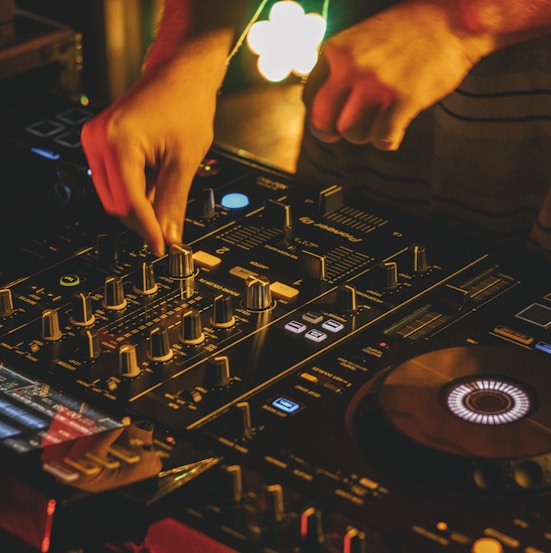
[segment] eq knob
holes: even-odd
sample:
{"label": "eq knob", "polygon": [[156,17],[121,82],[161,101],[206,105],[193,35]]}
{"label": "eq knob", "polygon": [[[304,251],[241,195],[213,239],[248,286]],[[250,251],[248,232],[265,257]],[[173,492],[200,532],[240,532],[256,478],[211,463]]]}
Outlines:
{"label": "eq knob", "polygon": [[13,300],[11,289],[0,289],[0,317],[7,317],[11,315],[14,311]]}
{"label": "eq knob", "polygon": [[337,306],[339,310],[346,312],[352,312],[357,310],[357,298],[356,289],[353,285],[346,284],[340,285],[337,289]]}
{"label": "eq knob", "polygon": [[47,341],[57,341],[62,337],[62,333],[60,329],[59,316],[57,309],[45,309],[42,313],[42,338]]}
{"label": "eq knob", "polygon": [[231,425],[233,430],[236,435],[246,439],[251,438],[253,434],[253,429],[251,419],[250,403],[242,400],[234,405],[231,410]]}
{"label": "eq knob", "polygon": [[182,244],[173,244],[169,246],[168,267],[168,272],[170,277],[178,279],[184,279],[193,276],[194,270],[194,264],[192,251],[189,246]]}
{"label": "eq knob", "polygon": [[204,341],[205,337],[202,327],[200,312],[195,309],[188,309],[182,313],[179,339],[182,344],[195,345]]}
{"label": "eq knob", "polygon": [[219,294],[214,298],[213,305],[213,314],[211,319],[211,323],[214,327],[221,328],[229,328],[235,324],[235,318],[233,314],[232,297],[227,294]]}
{"label": "eq knob", "polygon": [[265,511],[267,516],[270,521],[277,523],[281,522],[284,517],[284,510],[283,489],[280,484],[272,484],[267,486],[266,486],[264,495],[265,499]]}
{"label": "eq knob", "polygon": [[165,328],[157,327],[152,329],[149,336],[149,344],[148,357],[151,361],[158,362],[165,362],[169,360],[173,357],[173,351],[170,346],[168,330]]}
{"label": "eq knob", "polygon": [[136,350],[135,346],[131,344],[124,344],[119,349],[119,374],[124,377],[129,378],[134,378],[140,374],[140,370],[138,366]]}
{"label": "eq knob", "polygon": [[153,294],[158,291],[158,286],[156,282],[154,271],[153,264],[145,261],[141,263],[141,264],[136,274],[136,279],[133,288],[136,293],[143,295],[148,295]]}
{"label": "eq knob", "polygon": [[381,262],[375,268],[377,272],[378,279],[378,283],[382,289],[390,291],[396,289],[398,285],[398,271],[396,262]]}
{"label": "eq knob", "polygon": [[123,282],[120,276],[107,276],[104,282],[104,294],[103,305],[107,310],[116,311],[124,309],[127,305],[127,301],[124,294]]}
{"label": "eq knob", "polygon": [[240,502],[243,496],[243,485],[242,470],[239,465],[230,465],[222,467],[220,477],[220,494],[224,501],[230,503],[236,503]]}
{"label": "eq knob", "polygon": [[300,523],[300,533],[302,541],[306,547],[311,546],[321,545],[325,540],[323,531],[322,514],[319,510],[314,507],[310,507],[301,512]]}
{"label": "eq knob", "polygon": [[427,260],[427,254],[425,245],[416,244],[412,244],[409,249],[411,256],[412,268],[413,272],[417,274],[421,274],[427,271],[429,267]]}
{"label": "eq knob", "polygon": [[81,345],[80,350],[84,358],[91,360],[97,359],[100,355],[101,351],[98,333],[94,329],[86,328],[80,332],[79,337]]}
{"label": "eq knob", "polygon": [[201,217],[204,219],[210,219],[216,215],[215,207],[215,203],[214,190],[211,188],[206,188],[201,190],[200,196],[201,204],[201,208],[202,213]]}
{"label": "eq knob", "polygon": [[229,360],[227,356],[213,356],[206,361],[205,386],[209,388],[221,388],[226,386],[230,383],[231,379],[230,373]]}
{"label": "eq knob", "polygon": [[245,308],[251,311],[263,311],[272,307],[273,305],[269,279],[267,277],[260,275],[262,276],[249,276],[245,283],[246,288],[245,299]]}
{"label": "eq knob", "polygon": [[347,529],[347,530],[344,536],[343,545],[343,553],[367,553],[367,542],[365,533],[355,528],[351,527]]}
{"label": "eq knob", "polygon": [[94,324],[95,320],[95,316],[92,311],[91,301],[88,295],[83,292],[75,292],[72,299],[72,309],[70,319],[71,323],[77,326],[90,326]]}

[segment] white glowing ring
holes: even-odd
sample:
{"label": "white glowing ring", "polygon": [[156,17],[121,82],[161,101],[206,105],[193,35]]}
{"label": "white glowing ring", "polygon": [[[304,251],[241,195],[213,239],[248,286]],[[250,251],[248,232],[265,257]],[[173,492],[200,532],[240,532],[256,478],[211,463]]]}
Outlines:
{"label": "white glowing ring", "polygon": [[[524,417],[529,412],[531,405],[529,395],[517,385],[507,381],[494,379],[481,379],[455,385],[446,395],[446,402],[448,407],[453,414],[469,422],[485,425],[499,425],[514,422]],[[485,411],[481,409],[476,409],[476,399],[484,396],[496,398],[502,403],[502,407]]]}

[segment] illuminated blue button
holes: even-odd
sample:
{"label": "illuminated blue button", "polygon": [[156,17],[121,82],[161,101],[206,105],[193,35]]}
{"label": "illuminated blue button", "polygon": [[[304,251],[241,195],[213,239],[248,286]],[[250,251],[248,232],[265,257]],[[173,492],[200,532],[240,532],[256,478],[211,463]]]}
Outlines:
{"label": "illuminated blue button", "polygon": [[246,195],[239,193],[230,193],[223,196],[221,201],[221,205],[229,209],[238,209],[246,207],[249,203],[249,199]]}
{"label": "illuminated blue button", "polygon": [[277,409],[287,414],[293,414],[301,408],[301,405],[298,403],[285,397],[279,397],[272,401],[272,406]]}
{"label": "illuminated blue button", "polygon": [[57,153],[50,150],[45,149],[36,147],[32,147],[31,151],[36,154],[47,159],[54,160],[58,160],[61,156]]}
{"label": "illuminated blue button", "polygon": [[292,320],[285,325],[285,329],[291,332],[296,334],[300,334],[306,330],[306,325],[298,321],[294,320]]}
{"label": "illuminated blue button", "polygon": [[323,323],[321,327],[325,329],[334,333],[338,332],[344,329],[344,324],[343,324],[338,321],[331,319],[329,319]]}
{"label": "illuminated blue button", "polygon": [[327,334],[324,333],[316,329],[310,329],[305,335],[306,338],[312,341],[317,343],[321,342],[327,338]]}
{"label": "illuminated blue button", "polygon": [[543,341],[540,341],[536,343],[534,347],[537,349],[549,354],[551,354],[551,344],[548,343]]}

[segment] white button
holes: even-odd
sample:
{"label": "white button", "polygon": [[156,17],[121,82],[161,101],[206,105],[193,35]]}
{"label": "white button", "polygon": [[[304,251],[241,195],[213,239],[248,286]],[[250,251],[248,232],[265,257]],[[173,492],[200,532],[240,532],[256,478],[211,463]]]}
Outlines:
{"label": "white button", "polygon": [[331,319],[329,319],[323,323],[322,326],[325,330],[328,330],[334,333],[341,331],[344,327],[344,324],[343,324],[338,321]]}
{"label": "white button", "polygon": [[285,329],[296,334],[300,334],[305,331],[307,327],[303,323],[293,320],[292,320],[285,325]]}
{"label": "white button", "polygon": [[312,341],[317,342],[321,342],[327,338],[327,334],[324,333],[316,329],[310,329],[305,335],[306,338]]}

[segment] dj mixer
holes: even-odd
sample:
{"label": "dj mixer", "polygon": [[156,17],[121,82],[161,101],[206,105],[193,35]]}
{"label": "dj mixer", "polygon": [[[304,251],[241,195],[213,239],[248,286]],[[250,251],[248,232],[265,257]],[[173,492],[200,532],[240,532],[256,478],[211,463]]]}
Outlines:
{"label": "dj mixer", "polygon": [[93,113],[81,105],[59,105],[12,114],[1,135],[4,165],[0,281],[0,462],[4,491],[0,499],[0,524],[7,538],[32,551],[91,551],[101,543],[139,537],[147,542],[162,523],[173,532],[174,551],[277,553],[541,553],[551,551],[551,279],[545,266],[371,204],[331,180],[320,188],[231,152],[214,148],[198,169],[188,201],[182,243],[169,245],[165,256],[155,258],[137,237],[101,210],[79,142],[79,128]]}

